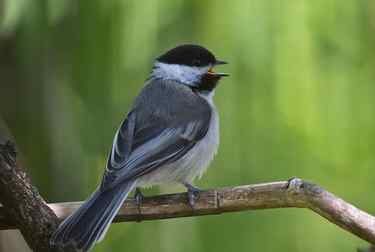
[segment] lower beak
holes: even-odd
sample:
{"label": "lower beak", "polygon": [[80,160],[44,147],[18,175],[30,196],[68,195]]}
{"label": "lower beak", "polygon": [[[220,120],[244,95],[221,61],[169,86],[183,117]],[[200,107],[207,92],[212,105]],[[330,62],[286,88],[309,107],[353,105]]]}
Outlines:
{"label": "lower beak", "polygon": [[230,76],[229,74],[225,73],[212,72],[208,72],[209,74],[215,77],[221,77],[219,78],[223,77]]}
{"label": "lower beak", "polygon": [[207,74],[213,77],[219,78],[228,76],[230,75],[226,73],[214,72],[212,68],[210,68],[207,73],[209,73]]}

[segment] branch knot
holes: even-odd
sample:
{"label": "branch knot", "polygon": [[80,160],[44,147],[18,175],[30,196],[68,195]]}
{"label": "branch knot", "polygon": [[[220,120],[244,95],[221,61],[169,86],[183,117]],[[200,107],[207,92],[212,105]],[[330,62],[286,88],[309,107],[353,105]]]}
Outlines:
{"label": "branch knot", "polygon": [[288,180],[287,188],[287,192],[290,194],[294,195],[302,193],[301,192],[302,187],[303,189],[304,181],[302,179],[295,177]]}

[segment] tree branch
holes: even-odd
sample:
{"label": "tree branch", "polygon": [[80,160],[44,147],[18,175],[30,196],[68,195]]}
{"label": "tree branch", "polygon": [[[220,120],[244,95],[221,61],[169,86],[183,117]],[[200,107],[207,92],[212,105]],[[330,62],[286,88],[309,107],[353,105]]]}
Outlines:
{"label": "tree branch", "polygon": [[[207,215],[249,210],[292,207],[301,208],[307,208],[312,210],[336,225],[375,245],[375,217],[357,208],[318,186],[294,177],[293,180],[260,184],[221,188],[201,192],[193,210],[189,205],[186,193],[163,195],[144,198],[140,210],[133,199],[128,199],[120,210],[115,220],[116,222],[131,221],[151,220],[192,216]],[[45,230],[47,239],[50,233],[56,226],[56,221],[53,212],[62,220],[68,216],[80,206],[82,202],[57,203],[47,205],[54,211],[50,211],[38,194],[32,193],[24,193],[22,197],[12,197],[14,189],[3,192],[4,185],[0,185],[0,198],[2,202],[4,196],[12,198],[9,205],[4,201],[4,207],[0,207],[0,229],[23,228],[23,224],[29,227],[25,230],[38,230],[39,235]],[[22,183],[18,183],[20,192],[28,192],[30,186],[26,181]],[[24,181],[24,177],[19,178],[18,174],[14,174],[6,179],[0,179],[1,183],[10,186],[8,180],[13,180],[12,176]],[[33,213],[25,216],[37,216],[31,221],[24,220],[24,209]],[[27,241],[34,237],[31,232],[22,231]],[[3,178],[4,160],[0,160],[0,178]],[[49,228],[42,228],[50,223]],[[47,242],[44,238],[42,242]]]}
{"label": "tree branch", "polygon": [[[150,220],[205,215],[222,214],[220,213],[260,209],[281,208],[293,207],[310,209],[317,213],[331,222],[359,237],[375,245],[375,217],[372,216],[348,203],[329,192],[316,185],[297,178],[287,181],[222,188],[202,192],[193,209],[187,204],[187,194],[183,193],[157,196],[146,198],[143,201],[139,212],[138,207],[133,199],[128,199],[120,210],[115,220],[116,222]],[[52,208],[59,218],[64,219],[80,206],[81,202],[73,202],[69,203],[60,203],[48,205]]]}
{"label": "tree branch", "polygon": [[19,229],[32,250],[44,252],[51,251],[59,251],[49,246],[49,238],[53,231],[57,228],[59,221],[53,211],[51,210],[35,188],[30,183],[30,181],[25,172],[20,168],[16,162],[16,154],[14,146],[9,142],[0,145],[0,201],[4,207],[1,207],[1,222],[5,224],[4,227],[8,228],[15,227]]}

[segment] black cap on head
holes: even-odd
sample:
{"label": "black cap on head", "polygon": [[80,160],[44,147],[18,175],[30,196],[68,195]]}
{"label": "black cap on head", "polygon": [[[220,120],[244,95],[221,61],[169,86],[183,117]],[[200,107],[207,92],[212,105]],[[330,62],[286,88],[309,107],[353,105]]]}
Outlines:
{"label": "black cap on head", "polygon": [[168,51],[156,59],[160,62],[170,64],[175,64],[191,66],[199,66],[197,67],[207,66],[211,64],[214,65],[218,63],[215,57],[210,51],[203,47],[198,45],[190,44],[184,44],[186,45],[181,45],[174,48]]}

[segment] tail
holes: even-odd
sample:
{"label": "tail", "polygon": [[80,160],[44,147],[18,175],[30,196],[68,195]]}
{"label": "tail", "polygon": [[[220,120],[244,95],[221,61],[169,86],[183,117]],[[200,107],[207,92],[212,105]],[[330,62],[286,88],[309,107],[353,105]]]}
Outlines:
{"label": "tail", "polygon": [[72,245],[77,249],[83,251],[88,251],[98,242],[102,240],[112,221],[131,190],[135,187],[135,182],[133,181],[123,184],[118,185],[115,187],[102,192],[98,188],[85,203],[69,217],[62,222],[51,238],[51,244],[61,247]]}

